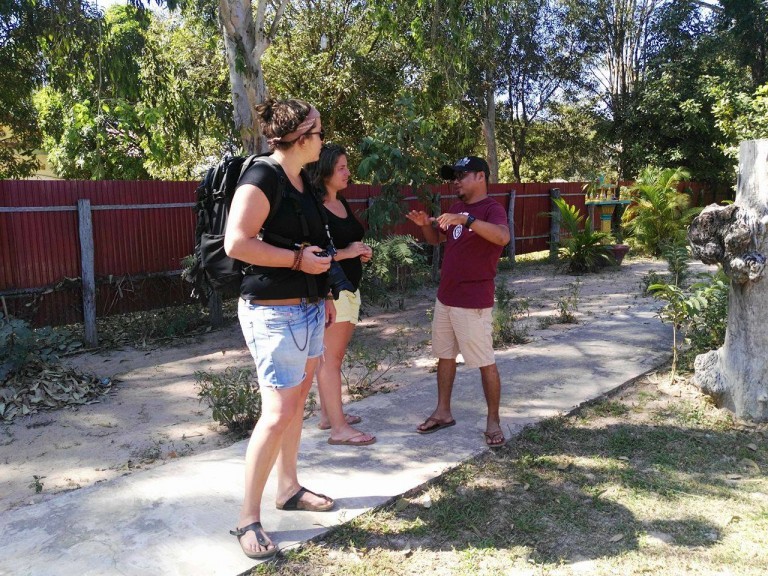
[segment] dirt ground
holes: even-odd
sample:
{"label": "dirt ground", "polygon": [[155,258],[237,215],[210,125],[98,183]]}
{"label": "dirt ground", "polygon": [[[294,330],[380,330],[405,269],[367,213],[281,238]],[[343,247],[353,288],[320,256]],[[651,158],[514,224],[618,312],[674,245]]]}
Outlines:
{"label": "dirt ground", "polygon": [[[230,366],[251,366],[251,361],[236,323],[196,339],[179,339],[168,345],[150,350],[127,349],[72,357],[67,362],[82,372],[115,379],[114,389],[97,403],[18,418],[11,424],[0,424],[0,457],[3,473],[0,479],[0,512],[53,497],[58,493],[77,489],[179,458],[224,446],[237,440],[214,422],[207,406],[198,402],[195,371],[219,372]],[[598,274],[576,277],[560,273],[551,265],[526,263],[500,273],[518,299],[528,299],[529,316],[525,319],[531,340],[548,338],[575,325],[555,324],[545,328],[541,318],[557,314],[557,301],[577,295],[577,322],[588,323],[627,308],[649,302],[641,294],[642,281],[649,271],[665,272],[664,262],[629,258],[621,266]],[[371,308],[355,332],[354,343],[359,350],[387,350],[396,344],[406,356],[391,364],[376,385],[394,388],[408,385],[407,372],[414,369],[430,370],[434,365],[429,346],[429,321],[435,289],[426,289],[405,299],[404,309]],[[43,485],[38,494],[35,484]],[[708,270],[700,265],[698,271]]]}

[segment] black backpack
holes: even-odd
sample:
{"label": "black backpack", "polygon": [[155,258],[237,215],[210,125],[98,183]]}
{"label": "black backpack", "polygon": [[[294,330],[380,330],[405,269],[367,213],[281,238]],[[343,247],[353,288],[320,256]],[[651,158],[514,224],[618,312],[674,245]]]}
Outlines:
{"label": "black backpack", "polygon": [[270,208],[270,212],[265,222],[264,228],[273,217],[286,193],[286,177],[276,161],[267,154],[259,155],[227,157],[208,170],[204,178],[196,190],[196,204],[194,209],[196,214],[195,245],[192,261],[182,274],[183,278],[193,284],[192,296],[207,304],[213,290],[230,291],[239,288],[244,272],[248,265],[228,256],[224,249],[224,238],[230,206],[239,181],[247,169],[257,162],[268,164],[275,170],[278,178],[279,193]]}

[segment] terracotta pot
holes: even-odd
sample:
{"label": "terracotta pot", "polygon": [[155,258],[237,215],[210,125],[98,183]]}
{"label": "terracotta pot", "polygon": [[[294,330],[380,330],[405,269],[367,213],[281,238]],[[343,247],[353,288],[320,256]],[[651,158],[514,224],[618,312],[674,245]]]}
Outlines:
{"label": "terracotta pot", "polygon": [[612,250],[616,265],[620,265],[623,259],[630,249],[628,245],[622,244],[617,244],[612,246]]}

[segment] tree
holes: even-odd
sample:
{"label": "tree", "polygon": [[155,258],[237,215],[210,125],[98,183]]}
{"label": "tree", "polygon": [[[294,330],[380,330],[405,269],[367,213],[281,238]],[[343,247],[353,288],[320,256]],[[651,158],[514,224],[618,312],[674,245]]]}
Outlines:
{"label": "tree", "polygon": [[147,31],[150,24],[150,14],[131,6],[114,5],[95,24],[101,29],[97,40],[83,50],[79,67],[67,66],[45,47],[43,52],[47,57],[49,72],[59,77],[58,82],[42,88],[35,96],[45,148],[48,152],[50,162],[57,174],[66,178],[91,179],[144,179],[149,176],[144,168],[144,154],[141,144],[145,132],[142,128],[138,102],[143,90],[140,74],[140,60],[145,48]]}
{"label": "tree", "polygon": [[[39,0],[35,2],[24,0],[6,0],[0,3],[0,84],[3,88],[0,92],[0,178],[17,178],[27,176],[38,168],[34,153],[40,142],[32,96],[35,89],[44,81],[50,84],[60,85],[66,83],[68,75],[61,72],[73,62],[82,62],[82,53],[97,35],[97,29],[92,25],[99,14],[91,3],[77,0]],[[57,64],[48,67],[40,57],[42,52]]]}
{"label": "tree", "polygon": [[[172,10],[179,8],[185,16],[201,18],[210,25],[216,23],[223,39],[228,69],[234,126],[239,135],[243,150],[250,154],[266,150],[266,142],[262,137],[259,126],[254,117],[255,106],[265,101],[268,95],[263,73],[261,59],[274,40],[289,0],[257,0],[255,4],[250,0],[154,0],[159,5],[165,5]],[[150,4],[151,0],[129,0],[136,6]]]}
{"label": "tree", "polygon": [[395,42],[403,44],[411,58],[407,70],[405,96],[423,103],[434,120],[441,151],[454,158],[475,151],[484,138],[486,146],[486,155],[492,168],[492,181],[497,173],[495,118],[497,108],[495,98],[498,61],[496,48],[499,42],[497,21],[504,19],[504,2],[491,0],[435,2],[411,1],[395,3],[375,2],[378,20]]}
{"label": "tree", "polygon": [[205,31],[205,22],[198,18],[156,14],[130,6],[112,6],[103,17],[100,36],[83,58],[85,65],[60,89],[45,85],[35,96],[39,121],[49,159],[59,175],[69,178],[129,179],[162,178],[178,179],[197,178],[205,167],[225,152],[236,152],[240,147],[232,128],[232,109],[221,40]]}
{"label": "tree", "polygon": [[[532,123],[527,134],[526,144],[527,154],[520,167],[520,176],[523,181],[543,182],[557,180],[585,181],[594,179],[599,174],[611,174],[609,150],[600,136],[604,119],[594,111],[594,102],[586,99],[573,103],[555,102],[548,107],[543,119]],[[510,161],[510,171],[509,178],[514,178]]]}
{"label": "tree", "polygon": [[735,60],[741,64],[749,67],[754,88],[768,82],[768,4],[763,0],[718,0],[722,10],[717,11],[718,26],[733,42]]}
{"label": "tree", "polygon": [[720,263],[731,280],[725,341],[721,348],[698,356],[695,361],[695,382],[707,393],[714,397],[717,404],[733,410],[737,417],[763,422],[768,421],[768,355],[763,353],[768,343],[768,309],[765,305],[768,287],[764,280],[768,238],[764,223],[768,217],[768,180],[765,169],[765,159],[768,154],[768,140],[743,141],[740,148],[738,189],[735,204],[724,207],[712,205],[706,208],[693,222],[688,235],[694,256],[709,264]]}
{"label": "tree", "polygon": [[366,3],[353,0],[296,1],[288,7],[273,48],[266,53],[263,60],[264,73],[271,91],[277,94],[301,97],[315,105],[322,113],[324,130],[330,139],[346,147],[354,162],[358,159],[357,146],[364,137],[373,133],[376,127],[390,119],[394,109],[393,105],[402,93],[408,56],[400,45],[394,42],[378,28],[375,13]]}
{"label": "tree", "polygon": [[629,173],[627,154],[632,135],[627,125],[627,119],[635,106],[638,86],[645,77],[649,54],[653,20],[658,9],[669,0],[577,0],[572,4],[581,21],[580,29],[588,40],[595,55],[591,60],[590,68],[593,81],[597,84],[607,115],[611,121],[609,139],[616,142],[618,171],[621,177],[627,177]]}
{"label": "tree", "polygon": [[696,8],[684,3],[674,3],[660,7],[655,18],[645,77],[636,89],[635,106],[626,114],[624,131],[631,136],[624,143],[624,170],[634,173],[647,164],[662,165],[686,165],[694,179],[708,181],[714,184],[731,180],[733,163],[722,152],[723,137],[716,125],[713,109],[714,101],[709,88],[711,82],[745,76],[723,50],[719,36],[713,32],[712,21]]}
{"label": "tree", "polygon": [[553,103],[563,98],[581,82],[581,74],[587,47],[582,41],[573,20],[570,8],[547,0],[522,0],[515,4],[508,18],[504,20],[499,60],[503,63],[500,82],[503,96],[502,119],[499,139],[509,155],[515,180],[521,181],[521,167],[527,155],[528,135],[532,125],[537,119],[543,119]]}

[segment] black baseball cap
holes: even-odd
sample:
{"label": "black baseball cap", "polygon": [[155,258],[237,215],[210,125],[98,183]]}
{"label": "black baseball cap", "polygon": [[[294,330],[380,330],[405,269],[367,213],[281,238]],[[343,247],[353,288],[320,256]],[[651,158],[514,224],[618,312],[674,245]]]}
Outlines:
{"label": "black baseball cap", "polygon": [[445,165],[440,168],[440,177],[445,180],[453,180],[457,172],[484,172],[487,180],[489,173],[489,167],[486,161],[482,158],[474,156],[466,156],[456,161],[453,165]]}

